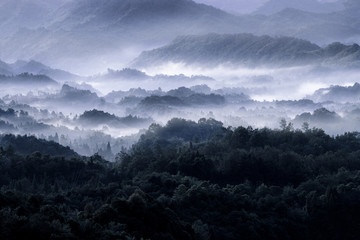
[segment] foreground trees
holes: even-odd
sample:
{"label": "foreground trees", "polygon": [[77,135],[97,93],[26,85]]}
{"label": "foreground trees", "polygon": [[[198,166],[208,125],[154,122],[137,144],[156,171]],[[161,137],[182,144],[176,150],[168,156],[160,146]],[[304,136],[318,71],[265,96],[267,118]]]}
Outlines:
{"label": "foreground trees", "polygon": [[36,152],[27,156],[20,155],[13,149],[0,149],[0,233],[1,239],[147,239],[356,239],[360,231],[358,224],[360,220],[360,141],[357,133],[349,133],[332,138],[319,129],[293,130],[289,127],[278,130],[243,128],[224,128],[221,123],[211,119],[202,119],[197,123],[180,119],[173,119],[164,127],[153,124],[134,147],[118,154],[116,163],[106,162],[96,155],[90,158],[75,157],[71,158],[55,157]]}

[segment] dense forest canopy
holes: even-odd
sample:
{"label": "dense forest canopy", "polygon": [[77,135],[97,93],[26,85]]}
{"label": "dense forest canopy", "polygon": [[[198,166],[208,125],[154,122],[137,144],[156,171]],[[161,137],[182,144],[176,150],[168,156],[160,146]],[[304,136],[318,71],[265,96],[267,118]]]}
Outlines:
{"label": "dense forest canopy", "polygon": [[[295,130],[286,121],[282,121],[281,129],[224,128],[222,123],[213,119],[201,119],[197,122],[181,119],[173,119],[164,126],[153,124],[133,147],[118,153],[116,162],[107,162],[98,155],[90,157],[69,156],[66,149],[57,149],[56,153],[37,152],[26,154],[9,146],[0,148],[0,189],[0,237],[4,239],[207,239],[356,239],[359,233],[358,226],[360,206],[357,200],[360,196],[358,186],[360,182],[360,143],[359,134],[355,132],[331,137],[320,129]],[[50,148],[53,142],[34,141],[34,145],[40,144],[42,149]]]}

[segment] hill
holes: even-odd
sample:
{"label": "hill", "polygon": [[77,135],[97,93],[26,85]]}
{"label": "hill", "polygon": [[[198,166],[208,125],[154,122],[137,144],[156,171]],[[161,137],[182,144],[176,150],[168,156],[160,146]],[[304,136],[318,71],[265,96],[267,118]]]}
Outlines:
{"label": "hill", "polygon": [[68,84],[64,84],[61,89],[59,93],[48,96],[48,100],[55,100],[55,102],[57,102],[67,104],[84,105],[82,106],[89,104],[89,105],[94,104],[100,104],[101,102],[101,98],[99,98],[97,94],[88,90],[77,89],[77,88],[69,86]]}
{"label": "hill", "polygon": [[32,136],[16,136],[8,134],[6,135],[0,135],[0,146],[8,151],[12,150],[12,153],[17,153],[23,155],[30,155],[36,152],[45,155],[58,156],[70,158],[73,157],[78,157],[78,154],[76,153],[68,147],[65,147],[57,143],[52,141],[48,142],[48,141],[36,138]]}
{"label": "hill", "polygon": [[355,83],[354,85],[346,87],[342,86],[335,85],[328,88],[323,88],[318,90],[311,96],[310,97],[316,101],[319,102],[334,101],[342,103],[351,102],[352,102],[356,103],[360,101],[360,85],[359,83]]}
{"label": "hill", "polygon": [[133,62],[133,66],[140,68],[150,66],[154,66],[169,63],[168,62],[200,65],[208,67],[211,67],[223,64],[243,65],[252,67],[261,65],[274,66],[295,66],[315,63],[322,64],[339,64],[343,66],[358,66],[360,58],[360,47],[356,44],[347,46],[339,43],[334,43],[324,48],[305,40],[289,37],[283,37],[257,36],[250,34],[209,34],[205,35],[192,35],[179,37],[166,46],[149,51],[145,51],[137,58]]}
{"label": "hill", "polygon": [[151,121],[151,119],[140,118],[135,116],[130,115],[125,117],[118,117],[113,114],[112,114],[105,112],[94,109],[90,111],[85,111],[84,113],[79,116],[78,120],[81,124],[89,126],[92,126],[107,125],[111,127],[124,127],[139,126],[149,124]]}
{"label": "hill", "polygon": [[33,60],[27,61],[19,60],[13,63],[8,63],[1,61],[0,62],[0,74],[5,75],[16,75],[24,73],[28,73],[36,75],[45,75],[58,81],[62,81],[79,79],[80,77],[76,75],[66,71],[59,69],[55,69],[48,66],[40,62],[38,62]]}
{"label": "hill", "polygon": [[262,14],[269,15],[277,13],[287,8],[291,8],[300,10],[305,11],[317,13],[327,13],[331,12],[340,11],[344,8],[343,4],[344,0],[340,0],[335,2],[324,2],[316,0],[305,0],[301,1],[293,0],[268,0],[264,5],[257,9],[254,13],[257,14]]}
{"label": "hill", "polygon": [[80,77],[76,75],[66,71],[59,69],[54,69],[42,63],[33,60],[27,61],[23,61],[19,60],[14,63],[10,64],[9,65],[13,73],[18,74],[25,72],[28,72],[34,74],[43,74],[48,76],[59,81],[73,80],[78,78]]}
{"label": "hill", "polygon": [[42,87],[46,86],[57,85],[58,83],[49,77],[45,75],[35,75],[26,72],[21,74],[13,76],[0,75],[0,84],[9,85],[15,85],[22,86],[26,85],[34,87],[36,86],[40,86]]}

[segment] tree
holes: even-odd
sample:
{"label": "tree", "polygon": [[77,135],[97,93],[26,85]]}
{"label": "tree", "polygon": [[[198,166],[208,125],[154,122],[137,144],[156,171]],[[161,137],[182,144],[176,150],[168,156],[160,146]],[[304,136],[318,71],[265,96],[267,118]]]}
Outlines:
{"label": "tree", "polygon": [[293,124],[291,122],[287,123],[287,122],[283,117],[280,121],[280,129],[284,131],[292,131],[293,129]]}
{"label": "tree", "polygon": [[302,129],[305,133],[306,132],[309,130],[309,123],[308,122],[304,122],[302,125]]}

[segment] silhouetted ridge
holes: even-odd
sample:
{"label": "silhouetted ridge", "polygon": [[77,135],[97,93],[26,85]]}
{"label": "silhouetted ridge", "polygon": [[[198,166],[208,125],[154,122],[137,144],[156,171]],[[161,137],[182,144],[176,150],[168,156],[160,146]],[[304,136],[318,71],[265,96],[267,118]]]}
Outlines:
{"label": "silhouetted ridge", "polygon": [[102,124],[106,124],[110,126],[117,127],[133,126],[150,123],[152,119],[142,118],[135,116],[130,115],[123,117],[117,117],[116,115],[94,109],[90,111],[86,111],[81,115],[79,116],[78,121],[83,124],[93,126],[101,125]]}
{"label": "silhouetted ridge", "polygon": [[33,153],[38,152],[44,155],[59,156],[70,158],[73,157],[78,157],[78,154],[76,153],[68,147],[65,147],[55,142],[51,141],[50,142],[42,139],[38,139],[33,136],[16,136],[8,134],[0,136],[0,146],[6,149],[12,149],[13,153],[16,153],[24,155],[29,155]]}

